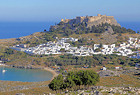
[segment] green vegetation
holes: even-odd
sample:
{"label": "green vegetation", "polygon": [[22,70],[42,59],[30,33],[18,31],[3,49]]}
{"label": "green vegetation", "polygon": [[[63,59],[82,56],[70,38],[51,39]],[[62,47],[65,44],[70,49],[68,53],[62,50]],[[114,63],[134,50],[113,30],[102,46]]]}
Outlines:
{"label": "green vegetation", "polygon": [[3,62],[8,62],[12,61],[16,59],[25,58],[27,58],[28,54],[27,54],[23,52],[14,50],[10,48],[5,48],[1,49],[0,53],[1,51],[0,56],[0,60],[5,61]]}
{"label": "green vegetation", "polygon": [[44,33],[41,37],[38,38],[40,39],[36,39],[32,41],[26,41],[25,44],[30,43],[30,47],[33,47],[38,45],[41,44],[45,43],[49,41],[54,41],[55,36],[56,38],[55,33],[51,32],[46,32],[48,33]]}
{"label": "green vegetation", "polygon": [[78,86],[80,89],[80,86],[90,86],[95,85],[98,81],[99,83],[99,75],[95,72],[92,70],[87,70],[83,71],[85,70],[81,70],[79,71],[73,71],[69,72],[64,78],[62,75],[59,75],[52,80],[49,85],[49,88],[56,91],[59,90],[68,89],[68,88],[72,89],[77,90],[76,87]]}
{"label": "green vegetation", "polygon": [[23,66],[27,66],[29,64],[33,66],[52,66],[57,65],[61,67],[62,69],[64,66],[68,66],[73,65],[74,67],[78,66],[81,67],[85,65],[88,65],[90,67],[103,66],[109,64],[117,65],[128,66],[135,66],[135,63],[139,63],[140,61],[140,59],[134,59],[122,56],[114,55],[116,54],[108,55],[101,55],[85,56],[75,56],[64,54],[66,55],[52,55],[48,56],[44,55],[30,55],[20,51],[13,50],[9,48],[2,48],[0,52],[0,60],[4,61],[7,64],[12,65]]}
{"label": "green vegetation", "polygon": [[123,27],[111,25],[107,23],[104,23],[96,26],[88,27],[87,28],[87,23],[81,23],[75,24],[69,25],[71,24],[65,24],[62,22],[61,22],[57,25],[58,27],[56,28],[52,27],[50,28],[50,32],[55,32],[57,34],[63,34],[63,36],[69,36],[73,34],[81,34],[96,33],[105,33],[103,32],[107,31],[107,27],[110,26],[111,26],[114,32],[114,34],[119,33],[126,33],[135,34],[136,32],[130,29],[127,29]]}
{"label": "green vegetation", "polygon": [[48,63],[53,66],[54,65],[64,66],[71,65],[82,65],[80,66],[88,65],[93,67],[97,66],[101,66],[109,64],[117,65],[130,66],[135,66],[135,63],[139,63],[140,61],[140,59],[134,59],[122,56],[119,56],[115,54],[111,54],[113,55],[97,55],[82,57],[83,56],[79,57],[70,55],[66,55],[58,57],[51,57],[47,58]]}

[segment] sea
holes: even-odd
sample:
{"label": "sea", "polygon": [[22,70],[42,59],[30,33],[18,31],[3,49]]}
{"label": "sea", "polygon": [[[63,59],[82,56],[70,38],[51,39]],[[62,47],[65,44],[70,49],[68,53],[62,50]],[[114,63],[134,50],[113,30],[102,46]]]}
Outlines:
{"label": "sea", "polygon": [[45,29],[48,30],[49,30],[50,26],[55,24],[55,22],[0,22],[0,39],[1,39],[16,38],[29,35],[34,33],[37,32],[41,32],[45,30]]}
{"label": "sea", "polygon": [[127,28],[127,29],[131,29],[137,32],[139,31],[140,33],[140,22],[120,22],[122,21],[118,22],[118,24],[119,22],[121,26]]}
{"label": "sea", "polygon": [[[29,82],[34,82],[45,81],[52,80],[50,79],[54,76],[53,75],[52,73],[45,70],[37,69],[22,69],[16,68],[6,67],[2,67],[1,65],[0,70],[0,80],[9,81],[14,81]],[[4,73],[3,70],[6,70]]]}
{"label": "sea", "polygon": [[[45,30],[45,29],[48,30],[49,30],[49,29],[51,25],[55,25],[56,22],[0,22],[0,39],[16,38],[29,35],[34,33],[37,32],[41,32]],[[138,31],[140,31],[140,22],[117,22],[121,24],[121,26],[126,28],[129,29],[129,28],[137,32]]]}

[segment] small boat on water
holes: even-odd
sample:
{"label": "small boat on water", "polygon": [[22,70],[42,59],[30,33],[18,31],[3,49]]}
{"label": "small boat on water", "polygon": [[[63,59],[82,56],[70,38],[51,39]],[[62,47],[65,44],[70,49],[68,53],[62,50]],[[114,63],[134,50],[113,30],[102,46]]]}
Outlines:
{"label": "small boat on water", "polygon": [[5,73],[6,71],[7,70],[2,70],[2,73]]}

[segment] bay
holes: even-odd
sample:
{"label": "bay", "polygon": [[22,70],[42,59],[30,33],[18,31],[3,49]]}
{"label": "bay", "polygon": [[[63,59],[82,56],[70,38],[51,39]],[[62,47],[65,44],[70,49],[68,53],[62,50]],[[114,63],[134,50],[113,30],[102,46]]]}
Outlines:
{"label": "bay", "polygon": [[[54,76],[53,75],[52,73],[45,70],[35,69],[21,69],[17,68],[5,67],[0,67],[0,80],[9,81],[15,81],[30,82],[34,82],[45,81],[52,80],[50,79]],[[1,71],[6,70],[6,72],[4,73]]]}

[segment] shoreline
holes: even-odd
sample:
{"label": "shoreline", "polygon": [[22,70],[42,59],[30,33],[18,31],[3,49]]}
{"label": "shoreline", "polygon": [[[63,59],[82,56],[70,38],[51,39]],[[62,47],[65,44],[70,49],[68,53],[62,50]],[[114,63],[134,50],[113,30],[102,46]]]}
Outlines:
{"label": "shoreline", "polygon": [[0,63],[0,66],[7,67],[8,67],[8,65]]}
{"label": "shoreline", "polygon": [[50,69],[52,68],[46,67],[45,66],[44,70],[51,72],[53,76],[50,81],[54,79],[55,77],[59,75],[59,74],[55,72],[57,71]]}

